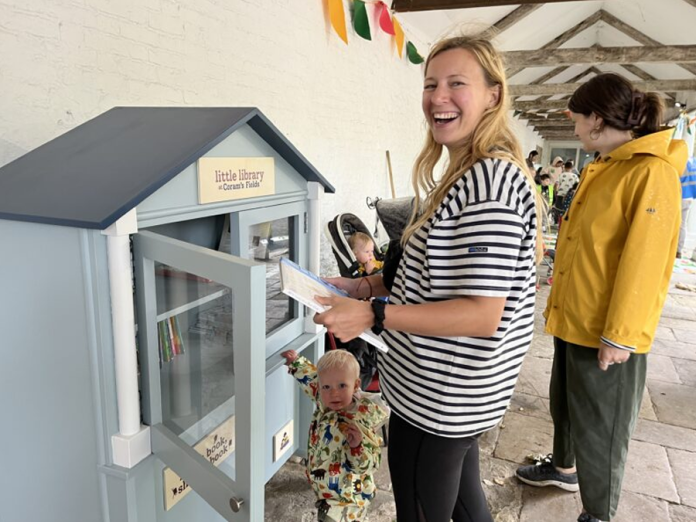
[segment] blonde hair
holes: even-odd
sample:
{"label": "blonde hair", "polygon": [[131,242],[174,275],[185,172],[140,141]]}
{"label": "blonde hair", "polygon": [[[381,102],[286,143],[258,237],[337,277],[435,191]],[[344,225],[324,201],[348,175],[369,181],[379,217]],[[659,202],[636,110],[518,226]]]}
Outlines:
{"label": "blonde hair", "polygon": [[348,241],[350,248],[354,251],[358,246],[365,245],[369,243],[373,242],[372,238],[367,234],[358,231],[354,233],[349,237]]}
{"label": "blonde hair", "polygon": [[[435,179],[433,170],[443,154],[443,146],[434,140],[432,132],[429,128],[425,143],[414,165],[412,177],[412,185],[416,195],[409,223],[402,236],[402,245],[405,247],[410,237],[426,223],[435,212],[451,188],[472,165],[482,158],[492,158],[503,159],[515,164],[526,177],[532,192],[536,198],[537,215],[539,219],[543,212],[541,199],[534,188],[535,184],[532,174],[527,167],[519,142],[511,129],[508,114],[509,106],[507,81],[505,75],[505,68],[502,57],[491,43],[492,33],[485,31],[474,35],[447,38],[434,45],[426,61],[424,73],[427,74],[428,67],[433,58],[446,51],[454,49],[463,49],[472,53],[482,68],[485,81],[488,87],[498,86],[500,90],[498,101],[495,106],[486,109],[480,121],[464,145],[455,150],[450,150],[449,161],[439,183]],[[541,225],[537,225],[537,262],[542,256]],[[426,197],[421,200],[421,193]]]}
{"label": "blonde hair", "polygon": [[323,371],[338,368],[343,368],[348,370],[353,376],[353,378],[358,379],[360,374],[360,367],[358,362],[354,355],[346,350],[337,349],[326,352],[317,363],[317,371],[320,376]]}

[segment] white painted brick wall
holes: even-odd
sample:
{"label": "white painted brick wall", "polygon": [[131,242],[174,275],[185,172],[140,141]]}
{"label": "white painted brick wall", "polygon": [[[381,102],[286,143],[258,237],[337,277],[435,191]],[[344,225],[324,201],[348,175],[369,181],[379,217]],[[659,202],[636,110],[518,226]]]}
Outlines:
{"label": "white painted brick wall", "polygon": [[[0,166],[114,106],[140,105],[203,106],[257,106],[337,188],[337,195],[326,196],[323,206],[323,222],[343,211],[357,214],[372,228],[375,215],[363,204],[366,196],[390,197],[385,151],[390,149],[397,196],[409,195],[411,165],[421,146],[424,128],[420,107],[422,69],[397,56],[390,37],[373,27],[373,42],[362,40],[349,28],[348,47],[329,29],[323,0],[197,0],[186,2],[163,0],[0,0]],[[332,256],[325,246],[322,266],[329,272]],[[422,54],[428,52],[425,44],[416,42]]]}

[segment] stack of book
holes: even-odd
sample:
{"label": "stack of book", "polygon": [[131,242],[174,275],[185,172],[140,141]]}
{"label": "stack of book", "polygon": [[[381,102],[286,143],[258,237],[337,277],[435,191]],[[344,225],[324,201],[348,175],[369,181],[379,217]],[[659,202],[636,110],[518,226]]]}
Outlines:
{"label": "stack of book", "polygon": [[171,361],[174,357],[185,353],[184,345],[178,323],[177,317],[174,316],[158,322],[159,354],[161,363],[166,363]]}

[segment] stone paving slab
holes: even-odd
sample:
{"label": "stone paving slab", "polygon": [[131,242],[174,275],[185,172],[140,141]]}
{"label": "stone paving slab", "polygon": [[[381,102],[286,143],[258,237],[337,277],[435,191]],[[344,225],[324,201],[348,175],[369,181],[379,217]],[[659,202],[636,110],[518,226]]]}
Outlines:
{"label": "stone paving slab", "polygon": [[631,492],[623,491],[620,498],[620,503],[616,515],[611,522],[667,522],[670,520],[669,509],[669,503],[658,499],[643,495],[636,494]]}
{"label": "stone paving slab", "polygon": [[644,419],[656,421],[658,420],[654,410],[652,402],[648,388],[646,386],[643,392],[643,396],[641,404],[641,408],[639,412],[639,418]]}
{"label": "stone paving slab", "polygon": [[522,501],[523,505],[519,520],[521,522],[568,522],[576,520],[582,510],[582,505],[579,493],[573,493],[565,492],[557,488],[538,488],[525,486]]}
{"label": "stone paving slab", "polygon": [[494,457],[515,463],[519,465],[524,464],[527,455],[541,453],[546,454],[552,452],[553,430],[553,423],[536,417],[509,412],[505,416],[504,421],[505,429],[501,430],[498,439],[498,443],[494,453]]}
{"label": "stone paving slab", "polygon": [[647,370],[647,378],[649,379],[667,382],[677,384],[682,384],[681,380],[674,365],[671,357],[651,353],[648,355]]}
{"label": "stone paving slab", "polygon": [[519,515],[522,505],[523,488],[514,476],[517,464],[494,458],[485,455],[481,460],[481,475],[483,482],[483,488],[495,522],[515,522],[519,519]]}
{"label": "stone paving slab", "polygon": [[688,343],[696,341],[696,334],[693,329],[677,328],[671,328],[672,331],[677,341]]}
{"label": "stone paving slab", "polygon": [[677,340],[671,328],[666,327],[662,326],[658,326],[655,333],[655,338],[664,341],[675,341]]}
{"label": "stone paving slab", "polygon": [[527,394],[520,392],[516,392],[513,396],[508,411],[540,418],[551,422],[550,408],[548,399]]}
{"label": "stone paving slab", "polygon": [[667,450],[674,475],[678,493],[681,499],[681,504],[696,508],[696,453],[672,449]]}
{"label": "stone paving slab", "polygon": [[655,340],[652,348],[650,354],[656,354],[668,356],[670,357],[691,360],[696,360],[696,344],[686,343],[674,341],[674,342]]}
{"label": "stone paving slab", "polygon": [[635,431],[633,435],[633,439],[654,444],[658,444],[664,447],[689,451],[696,452],[696,430],[694,430],[647,420],[639,419]]}
{"label": "stone paving slab", "polygon": [[696,521],[696,509],[685,506],[677,505],[670,505],[669,509],[670,517],[670,522],[692,522]]}
{"label": "stone paving slab", "polygon": [[[682,384],[689,386],[696,387],[696,361],[684,359],[673,358],[673,362]],[[696,346],[694,350],[696,353]]]}
{"label": "stone paving slab", "polygon": [[516,387],[516,392],[536,396],[547,398],[549,397],[549,386],[552,362],[550,359],[536,357],[527,355],[524,360],[518,381]]}
{"label": "stone paving slab", "polygon": [[646,495],[673,502],[679,502],[679,496],[674,482],[666,449],[659,445],[633,440],[630,444],[624,477],[623,490]]}
{"label": "stone paving slab", "polygon": [[654,408],[659,421],[676,426],[680,426],[692,429],[696,429],[696,409],[694,406],[696,403],[696,388],[689,386],[679,385],[649,380],[647,383]]}

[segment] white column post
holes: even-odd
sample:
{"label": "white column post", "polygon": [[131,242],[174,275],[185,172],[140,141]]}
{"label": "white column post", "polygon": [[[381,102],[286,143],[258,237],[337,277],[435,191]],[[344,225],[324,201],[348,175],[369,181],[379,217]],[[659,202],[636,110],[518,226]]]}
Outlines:
{"label": "white column post", "polygon": [[133,302],[133,283],[129,235],[137,232],[137,221],[135,208],[101,233],[107,236],[107,247],[114,347],[114,355],[118,410],[119,433],[112,436],[112,452],[114,464],[130,469],[151,453],[149,427],[140,425],[140,404],[138,391],[137,356],[135,338],[135,320]]}
{"label": "white column post", "polygon": [[[321,199],[324,193],[324,186],[317,182],[308,182],[309,199],[308,218],[308,249],[309,253],[308,268],[311,272],[319,275],[320,271],[320,247],[321,225]],[[314,313],[311,313],[305,320],[305,331],[311,333],[317,333],[323,328],[315,324],[312,320]]]}

